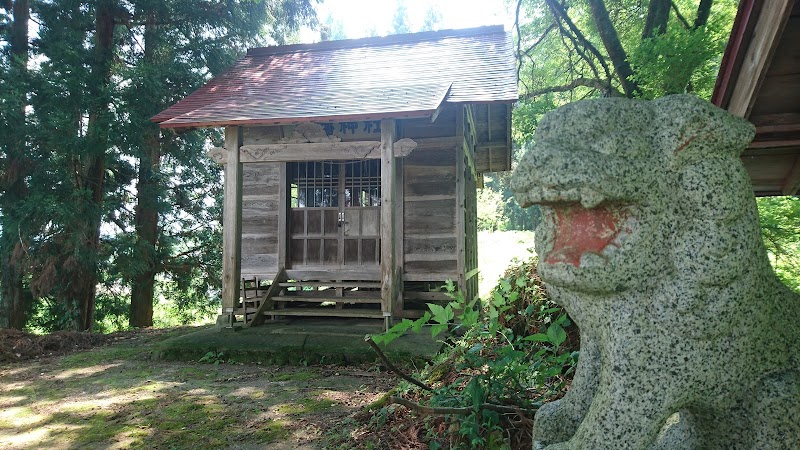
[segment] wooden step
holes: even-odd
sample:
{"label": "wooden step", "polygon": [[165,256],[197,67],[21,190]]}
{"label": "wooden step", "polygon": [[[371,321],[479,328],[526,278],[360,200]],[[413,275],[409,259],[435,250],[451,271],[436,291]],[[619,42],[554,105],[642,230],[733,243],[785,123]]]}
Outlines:
{"label": "wooden step", "polygon": [[314,268],[304,269],[286,269],[286,279],[293,280],[315,280],[313,281],[326,280],[334,281],[339,280],[353,280],[380,281],[381,278],[379,266],[362,266],[357,268],[335,269]]}
{"label": "wooden step", "polygon": [[403,296],[405,300],[412,300],[435,301],[452,301],[452,298],[448,297],[447,293],[443,292],[422,292],[404,291]]}
{"label": "wooden step", "polygon": [[265,311],[264,315],[271,316],[305,316],[328,317],[349,317],[382,319],[383,315],[380,310],[364,309],[346,309],[324,308],[285,308]]}
{"label": "wooden step", "polygon": [[349,304],[381,304],[381,297],[359,297],[347,296],[343,297],[327,296],[316,296],[294,295],[280,295],[272,298],[276,302],[316,302],[320,303],[327,302],[333,302]]}
{"label": "wooden step", "polygon": [[355,281],[349,282],[311,282],[295,281],[293,282],[283,282],[279,283],[279,287],[319,287],[342,288],[370,288],[381,289],[381,283],[371,282],[359,282]]}

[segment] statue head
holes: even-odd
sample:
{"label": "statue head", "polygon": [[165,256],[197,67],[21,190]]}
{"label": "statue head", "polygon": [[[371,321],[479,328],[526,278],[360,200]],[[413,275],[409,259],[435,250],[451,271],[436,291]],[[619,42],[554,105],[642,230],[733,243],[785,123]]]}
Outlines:
{"label": "statue head", "polygon": [[[751,124],[692,95],[675,95],[651,101],[612,98],[587,100],[567,105],[545,115],[537,127],[533,146],[525,155],[513,174],[512,187],[521,206],[540,205],[543,219],[536,231],[536,250],[540,257],[539,272],[545,282],[576,291],[611,293],[637,288],[665,274],[697,277],[700,283],[726,283],[742,265],[731,263],[745,252],[759,251],[761,242],[752,242],[755,208],[750,179],[738,157],[753,137],[754,129]],[[710,264],[720,269],[708,271]]]}

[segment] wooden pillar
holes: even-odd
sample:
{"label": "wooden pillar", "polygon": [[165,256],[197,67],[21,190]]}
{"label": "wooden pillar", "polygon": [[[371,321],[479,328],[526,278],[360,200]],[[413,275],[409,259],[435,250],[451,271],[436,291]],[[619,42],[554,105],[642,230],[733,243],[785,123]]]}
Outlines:
{"label": "wooden pillar", "polygon": [[289,243],[288,236],[288,214],[290,203],[288,185],[287,162],[280,162],[279,177],[278,228],[278,270],[287,268],[287,251]]}
{"label": "wooden pillar", "polygon": [[395,241],[397,233],[396,225],[396,160],[394,156],[394,144],[396,137],[395,120],[381,120],[381,218],[380,222],[381,252],[382,311],[387,320],[392,316],[392,306],[395,301],[397,293],[395,246]]}
{"label": "wooden pillar", "polygon": [[456,249],[457,252],[458,288],[467,296],[466,281],[466,272],[465,249],[466,244],[465,205],[465,175],[467,167],[465,160],[467,152],[467,145],[465,139],[465,116],[466,112],[464,106],[460,105],[456,109],[457,114],[456,119],[456,136],[458,140],[458,144],[456,150],[456,212],[455,222],[457,242]]}
{"label": "wooden pillar", "polygon": [[223,268],[222,291],[222,313],[231,321],[233,311],[238,303],[240,294],[241,264],[241,229],[242,207],[242,167],[239,159],[241,142],[241,128],[236,126],[228,126],[225,130],[225,139],[226,159],[224,185],[223,238]]}

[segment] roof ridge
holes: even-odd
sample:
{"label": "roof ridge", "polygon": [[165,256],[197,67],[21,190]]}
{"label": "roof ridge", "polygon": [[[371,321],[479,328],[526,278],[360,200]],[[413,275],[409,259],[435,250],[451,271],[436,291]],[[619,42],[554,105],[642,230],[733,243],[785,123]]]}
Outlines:
{"label": "roof ridge", "polygon": [[294,44],[263,47],[248,49],[246,56],[264,56],[291,53],[303,51],[323,51],[349,48],[382,46],[430,41],[454,37],[463,37],[501,33],[505,33],[504,25],[491,25],[464,29],[451,29],[434,31],[398,34],[385,36],[328,41],[308,44]]}

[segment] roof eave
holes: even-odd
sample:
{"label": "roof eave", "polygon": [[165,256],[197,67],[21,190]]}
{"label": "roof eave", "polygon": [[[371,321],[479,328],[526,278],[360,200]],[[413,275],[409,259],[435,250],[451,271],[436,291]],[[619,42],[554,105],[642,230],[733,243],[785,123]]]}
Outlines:
{"label": "roof eave", "polygon": [[237,119],[213,121],[207,121],[199,120],[190,122],[182,120],[178,118],[167,120],[160,123],[160,128],[209,128],[231,126],[267,126],[290,125],[309,122],[318,122],[322,123],[329,122],[360,121],[366,121],[388,119],[413,119],[430,117],[435,113],[436,109],[429,110],[407,111],[395,113],[373,113],[330,116],[297,117],[281,118],[251,119]]}

